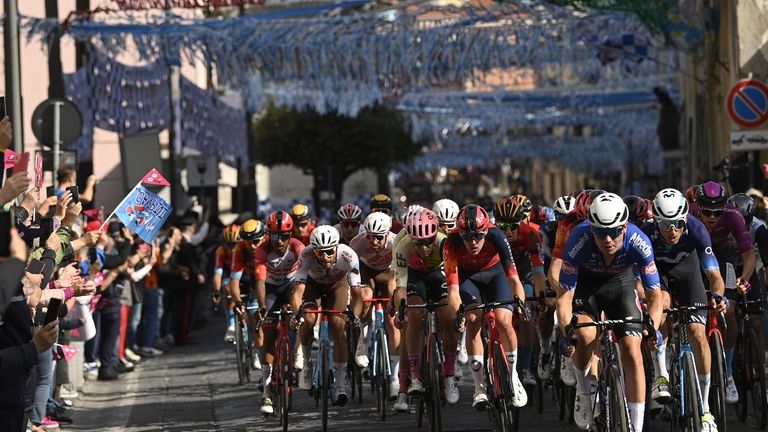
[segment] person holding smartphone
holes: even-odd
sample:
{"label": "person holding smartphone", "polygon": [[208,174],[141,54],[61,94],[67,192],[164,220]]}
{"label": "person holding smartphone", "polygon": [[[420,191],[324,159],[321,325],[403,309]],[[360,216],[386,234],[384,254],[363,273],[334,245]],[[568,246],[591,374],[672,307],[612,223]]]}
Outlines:
{"label": "person holding smartphone", "polygon": [[[77,187],[77,171],[70,165],[62,165],[57,172],[57,181],[58,187],[55,191],[55,196],[60,196],[70,188]],[[85,188],[79,192],[78,201],[84,204],[88,204],[92,202],[97,181],[95,175],[90,175],[86,181]]]}

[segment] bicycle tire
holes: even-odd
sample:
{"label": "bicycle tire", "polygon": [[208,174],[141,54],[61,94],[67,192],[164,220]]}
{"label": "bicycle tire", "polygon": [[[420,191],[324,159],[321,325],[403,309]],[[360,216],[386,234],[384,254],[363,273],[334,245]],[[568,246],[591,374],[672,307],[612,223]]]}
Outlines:
{"label": "bicycle tire", "polygon": [[725,371],[725,356],[721,337],[719,332],[716,331],[711,333],[709,340],[709,344],[711,352],[711,383],[709,396],[710,408],[711,413],[714,417],[718,427],[718,432],[726,432],[727,416],[725,397],[725,388],[726,384]]}
{"label": "bicycle tire", "polygon": [[280,401],[279,410],[280,408],[281,423],[283,427],[283,432],[288,432],[288,413],[290,410],[292,395],[292,387],[293,367],[290,356],[290,352],[291,350],[289,341],[284,339],[281,345],[281,363],[279,371],[280,375],[279,381],[280,389],[279,393]]}
{"label": "bicycle tire", "polygon": [[440,366],[440,354],[438,344],[433,335],[431,336],[429,346],[430,353],[429,372],[429,388],[430,402],[432,407],[430,419],[430,432],[440,432],[442,429],[441,407],[442,403],[442,384]]}
{"label": "bicycle tire", "polygon": [[609,430],[619,432],[630,432],[627,403],[622,389],[621,380],[621,373],[616,365],[611,365],[608,371],[608,401],[610,405],[608,413],[603,413],[603,415],[609,414],[610,418],[606,420],[604,424],[607,425]]}
{"label": "bicycle tire", "polygon": [[329,349],[328,342],[323,340],[321,342],[318,354],[318,363],[317,367],[320,367],[321,381],[320,397],[321,399],[321,415],[322,431],[327,432],[328,428],[328,410],[331,388],[331,384],[329,366],[327,359]]}
{"label": "bicycle tire", "polygon": [[[553,362],[551,379],[552,381],[552,389],[553,401],[556,406],[557,418],[560,422],[566,418],[565,393],[565,386],[560,377],[561,355],[557,352],[552,352],[552,362]],[[559,347],[559,340],[557,345]]]}
{"label": "bicycle tire", "polygon": [[509,368],[506,362],[506,358],[501,348],[501,346],[498,342],[493,344],[493,349],[494,369],[496,373],[498,381],[498,387],[501,393],[495,397],[499,398],[498,414],[500,417],[500,422],[501,430],[505,432],[511,432],[517,420],[512,418],[514,411],[510,409],[512,398],[512,383]]}
{"label": "bicycle tire", "polygon": [[416,401],[415,406],[416,404],[416,424],[417,428],[421,428],[423,424],[423,420],[426,402],[425,402],[423,397],[419,396],[420,397],[415,397]]}
{"label": "bicycle tire", "polygon": [[687,407],[686,422],[689,431],[694,432],[698,432],[702,430],[702,426],[701,415],[702,415],[698,388],[698,379],[695,373],[695,364],[692,352],[685,352],[683,355],[684,375],[683,380],[685,389],[684,393],[685,401],[685,406]]}
{"label": "bicycle tire", "polygon": [[747,363],[747,351],[746,346],[747,342],[745,336],[738,335],[734,353],[732,376],[739,395],[739,399],[735,405],[736,412],[738,420],[742,422],[746,421],[748,413],[748,404],[744,396],[746,393],[746,381],[750,378],[746,375],[751,372],[745,367]]}
{"label": "bicycle tire", "polygon": [[387,402],[389,398],[389,376],[387,373],[388,364],[389,360],[386,348],[387,338],[384,331],[380,331],[377,335],[378,343],[378,347],[377,356],[378,354],[377,371],[378,379],[380,383],[379,398],[378,405],[380,405],[380,421],[386,421]]}
{"label": "bicycle tire", "polygon": [[238,374],[238,381],[239,385],[245,385],[244,354],[244,343],[242,327],[239,323],[236,323],[235,328],[236,335],[235,336],[235,345],[236,363]]}
{"label": "bicycle tire", "polygon": [[766,387],[764,365],[764,356],[760,353],[758,340],[756,332],[752,329],[750,329],[747,336],[748,340],[749,364],[752,370],[751,376],[752,378],[749,386],[748,386],[753,416],[757,422],[757,426],[760,430],[765,429],[768,420],[768,400],[766,400]]}
{"label": "bicycle tire", "polygon": [[253,341],[251,340],[251,336],[249,323],[251,318],[249,316],[246,321],[243,327],[243,337],[244,359],[243,363],[244,369],[244,373],[246,382],[251,382],[251,372],[253,357]]}

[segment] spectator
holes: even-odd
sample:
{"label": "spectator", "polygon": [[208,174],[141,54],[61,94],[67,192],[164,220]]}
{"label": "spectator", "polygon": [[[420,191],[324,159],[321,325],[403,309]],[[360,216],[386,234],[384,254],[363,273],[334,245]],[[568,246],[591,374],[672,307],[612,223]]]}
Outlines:
{"label": "spectator", "polygon": [[[57,181],[58,187],[55,192],[57,197],[62,195],[68,187],[77,186],[77,172],[74,167],[67,165],[62,165],[57,172]],[[80,202],[87,205],[93,201],[94,191],[96,184],[96,177],[92,175],[87,178],[84,190],[79,191],[79,198]]]}

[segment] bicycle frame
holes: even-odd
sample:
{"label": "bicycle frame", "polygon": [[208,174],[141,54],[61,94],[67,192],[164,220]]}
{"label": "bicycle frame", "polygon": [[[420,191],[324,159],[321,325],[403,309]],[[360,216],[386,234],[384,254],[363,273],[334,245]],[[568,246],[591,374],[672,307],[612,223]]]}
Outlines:
{"label": "bicycle frame", "polygon": [[[686,402],[686,387],[688,384],[685,378],[687,375],[685,358],[688,356],[695,360],[692,363],[694,377],[699,376],[696,369],[695,358],[688,336],[688,316],[700,310],[711,309],[710,307],[684,306],[664,310],[665,313],[674,316],[674,328],[676,336],[674,342],[676,351],[677,363],[676,367],[677,373],[677,382],[680,388],[677,397],[678,409],[677,414],[679,421],[684,422],[688,420],[693,409]],[[697,396],[699,413],[704,413],[703,400],[700,387],[696,384],[696,392]]]}
{"label": "bicycle frame", "polygon": [[[272,383],[277,386],[284,385],[291,385],[291,379],[289,378],[287,383],[282,383],[281,366],[285,365],[290,368],[293,363],[293,357],[289,332],[290,328],[289,324],[291,313],[290,311],[277,311],[272,313],[279,315],[279,321],[277,325],[277,335],[275,349],[275,366],[272,371]],[[286,345],[290,348],[287,351],[287,358],[284,358],[281,347]]]}
{"label": "bicycle frame", "polygon": [[382,335],[383,334],[384,341],[388,341],[388,337],[386,331],[385,321],[384,304],[390,302],[390,298],[374,298],[370,299],[365,299],[364,302],[374,304],[374,314],[372,338],[372,342],[369,348],[369,357],[371,361],[369,365],[372,378],[382,376],[387,378],[391,375],[391,371],[389,361],[385,361],[382,369],[383,375],[379,375],[379,350],[384,350],[383,359],[389,359],[389,351],[388,344],[384,343],[382,347],[379,347]]}
{"label": "bicycle frame", "polygon": [[[321,373],[324,369],[330,371],[332,363],[332,349],[331,351],[332,342],[330,334],[329,315],[333,313],[344,313],[347,311],[341,310],[328,310],[314,309],[316,310],[306,309],[303,313],[315,313],[320,315],[320,323],[318,344],[319,345],[317,362],[313,372],[312,389],[318,389],[322,388],[321,377]],[[319,354],[324,350],[322,348],[326,348],[326,359]],[[331,388],[326,390],[332,391],[334,383],[331,383]],[[316,392],[316,398],[319,396]]]}

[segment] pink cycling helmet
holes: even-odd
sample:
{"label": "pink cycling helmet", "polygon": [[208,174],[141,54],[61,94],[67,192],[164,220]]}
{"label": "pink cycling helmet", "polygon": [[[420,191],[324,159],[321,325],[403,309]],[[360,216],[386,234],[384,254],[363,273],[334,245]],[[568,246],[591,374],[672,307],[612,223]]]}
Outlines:
{"label": "pink cycling helmet", "polygon": [[431,238],[437,235],[438,227],[438,222],[437,215],[431,210],[426,208],[423,208],[410,212],[405,222],[405,226],[408,234],[413,240],[423,240]]}

